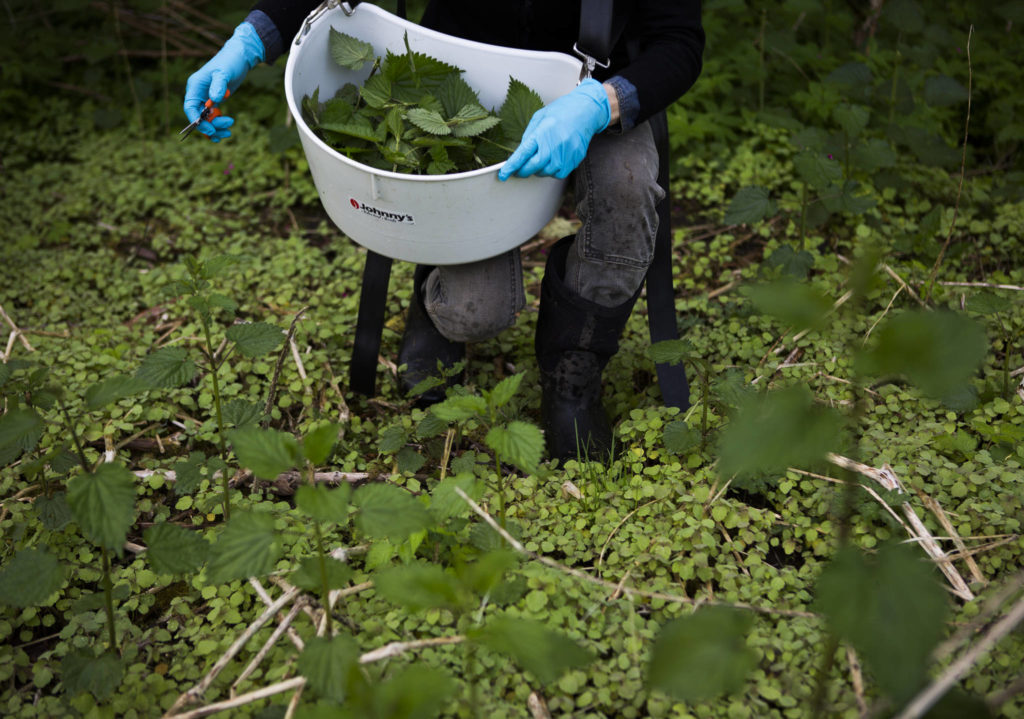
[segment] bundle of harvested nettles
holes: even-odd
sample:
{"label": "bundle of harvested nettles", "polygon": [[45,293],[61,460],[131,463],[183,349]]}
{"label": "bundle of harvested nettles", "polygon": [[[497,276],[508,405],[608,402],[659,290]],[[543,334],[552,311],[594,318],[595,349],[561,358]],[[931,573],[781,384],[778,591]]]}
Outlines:
{"label": "bundle of harvested nettles", "polygon": [[372,61],[371,73],[361,88],[348,82],[326,103],[319,100],[319,88],[301,101],[304,120],[321,139],[349,158],[375,168],[403,173],[440,174],[466,171],[501,163],[515,150],[533,113],[544,105],[538,94],[521,82],[510,77],[505,101],[498,111],[484,109],[476,92],[460,77],[464,70],[410,49],[407,36],[404,55],[389,52],[382,58],[376,55],[372,45],[331,28],[328,48],[334,63],[356,71]]}

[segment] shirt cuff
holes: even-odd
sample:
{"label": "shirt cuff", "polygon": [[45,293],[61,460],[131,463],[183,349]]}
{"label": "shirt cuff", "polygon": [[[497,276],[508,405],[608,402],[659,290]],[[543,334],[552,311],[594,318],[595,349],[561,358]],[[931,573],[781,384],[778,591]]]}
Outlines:
{"label": "shirt cuff", "polygon": [[264,62],[271,65],[284,51],[284,44],[278,28],[267,14],[260,10],[252,10],[244,20],[254,27],[264,46],[265,50]]}
{"label": "shirt cuff", "polygon": [[635,126],[640,112],[640,107],[637,89],[631,82],[623,77],[617,75],[603,81],[614,89],[617,97],[619,109],[619,132],[627,132]]}

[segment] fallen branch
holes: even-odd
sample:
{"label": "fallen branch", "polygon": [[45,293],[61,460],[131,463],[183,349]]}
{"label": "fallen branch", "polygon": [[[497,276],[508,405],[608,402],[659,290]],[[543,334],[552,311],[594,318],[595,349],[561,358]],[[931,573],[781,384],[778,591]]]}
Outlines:
{"label": "fallen branch", "polygon": [[9,340],[8,349],[5,353],[4,360],[6,361],[10,356],[10,348],[14,340],[20,340],[21,343],[28,352],[34,352],[35,350],[28,341],[22,331],[14,322],[0,304],[0,316],[10,327],[12,331],[11,339]]}
{"label": "fallen branch", "polygon": [[992,648],[1007,634],[1013,630],[1024,618],[1024,597],[1021,597],[1010,611],[986,633],[978,643],[973,646],[954,662],[937,678],[906,706],[896,719],[915,719],[922,716]]}
{"label": "fallen branch", "polygon": [[[952,561],[939,546],[931,533],[918,516],[909,502],[903,502],[900,509],[910,526],[907,531],[919,541],[926,552],[937,564],[952,586],[953,593],[965,601],[972,601],[975,597],[966,582],[953,565]],[[890,466],[886,465],[880,470],[833,453],[828,453],[827,458],[832,464],[874,479],[884,488],[902,494],[906,493],[901,483]]]}
{"label": "fallen branch", "polygon": [[298,588],[292,591],[286,592],[269,606],[246,629],[217,661],[204,678],[193,687],[180,695],[165,716],[171,716],[184,705],[201,697],[209,687],[217,676],[243,647],[254,634],[282,608],[297,597],[299,593]]}

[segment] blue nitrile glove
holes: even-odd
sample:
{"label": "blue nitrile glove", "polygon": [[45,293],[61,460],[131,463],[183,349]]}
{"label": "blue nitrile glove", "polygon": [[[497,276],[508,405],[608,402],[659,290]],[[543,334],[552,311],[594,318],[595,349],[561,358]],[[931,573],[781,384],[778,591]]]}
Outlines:
{"label": "blue nitrile glove", "polygon": [[[184,102],[184,111],[190,123],[194,121],[200,114],[208,98],[219,104],[224,98],[225,90],[235,91],[249,70],[265,58],[265,48],[254,27],[249,22],[243,22],[236,29],[217,54],[187,80]],[[210,121],[202,121],[196,129],[216,142],[231,135],[229,128],[234,122],[232,118],[222,115]]]}
{"label": "blue nitrile glove", "polygon": [[521,178],[536,174],[564,179],[582,162],[592,137],[606,128],[610,122],[611,110],[606,90],[600,82],[589,78],[582,82],[572,91],[534,113],[524,133],[520,145],[499,170],[498,177],[503,181],[514,174]]}

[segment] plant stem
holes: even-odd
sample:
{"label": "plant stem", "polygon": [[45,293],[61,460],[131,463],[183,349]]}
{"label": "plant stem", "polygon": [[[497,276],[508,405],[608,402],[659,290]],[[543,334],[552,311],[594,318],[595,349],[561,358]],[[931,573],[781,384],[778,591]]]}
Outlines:
{"label": "plant stem", "polygon": [[[215,413],[218,429],[218,443],[221,457],[226,463],[227,455],[221,398],[218,375],[219,365],[215,359],[208,319],[200,313],[199,315],[204,334],[206,346],[204,352],[209,363],[213,389]],[[223,509],[225,522],[230,519],[230,501],[229,478],[227,471],[222,473]]]}
{"label": "plant stem", "polygon": [[763,7],[761,15],[761,22],[759,40],[759,84],[758,88],[759,96],[759,102],[758,107],[759,111],[764,111],[764,105],[766,78],[765,61],[765,35],[767,19],[767,10]]}
{"label": "plant stem", "polygon": [[808,188],[808,184],[803,181],[801,192],[801,211],[800,220],[799,241],[799,245],[802,250],[806,250],[805,242],[806,228],[806,217],[808,202],[807,203]]}
{"label": "plant stem", "polygon": [[[329,598],[330,592],[327,574],[327,566],[322,533],[319,519],[313,521],[314,534],[318,556],[318,560],[321,582],[321,599],[324,611],[326,634],[329,637],[333,636],[332,626],[331,609]],[[315,468],[312,463],[307,463],[309,484],[315,488],[315,481],[314,474]]]}
{"label": "plant stem", "polygon": [[112,592],[112,582],[110,576],[110,565],[109,556],[107,548],[101,546],[102,567],[103,575],[101,582],[104,592],[105,609],[107,614],[108,634],[108,639],[111,651],[117,651],[117,646],[115,630],[115,623]]}
{"label": "plant stem", "polygon": [[888,124],[892,126],[894,119],[896,98],[899,74],[900,67],[902,60],[902,54],[899,49],[899,45],[903,34],[900,32],[897,37],[897,42],[896,59],[894,63],[892,83],[892,87],[890,95],[889,106],[889,113]]}
{"label": "plant stem", "polygon": [[64,424],[66,429],[71,436],[74,445],[80,461],[83,470],[87,469],[88,463],[82,445],[72,422],[68,411],[63,401],[58,398],[58,404],[64,418]]}
{"label": "plant stem", "polygon": [[707,441],[708,425],[708,408],[710,401],[710,382],[708,368],[704,366],[699,372],[701,382],[702,398],[701,431],[701,453],[705,450]]}

